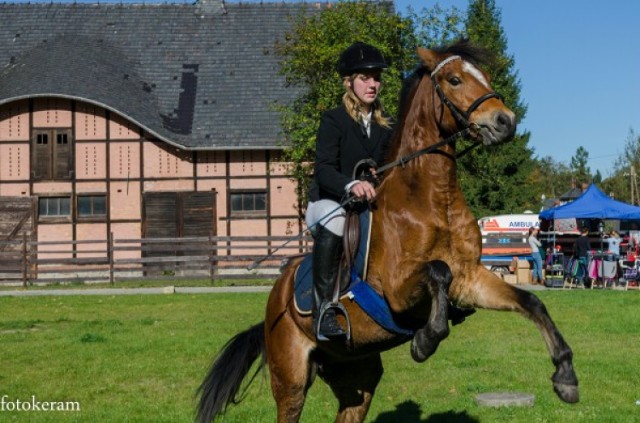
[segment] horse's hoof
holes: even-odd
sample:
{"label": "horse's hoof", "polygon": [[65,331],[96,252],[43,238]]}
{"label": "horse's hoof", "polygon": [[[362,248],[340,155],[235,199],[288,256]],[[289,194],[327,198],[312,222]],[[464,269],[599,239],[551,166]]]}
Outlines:
{"label": "horse's hoof", "polygon": [[577,403],[579,400],[579,390],[577,385],[571,385],[559,383],[554,383],[554,390],[558,396],[561,400],[567,403]]}
{"label": "horse's hoof", "polygon": [[411,343],[411,355],[414,361],[421,363],[425,361],[434,353],[438,346],[438,342],[431,342],[419,332],[413,339]]}

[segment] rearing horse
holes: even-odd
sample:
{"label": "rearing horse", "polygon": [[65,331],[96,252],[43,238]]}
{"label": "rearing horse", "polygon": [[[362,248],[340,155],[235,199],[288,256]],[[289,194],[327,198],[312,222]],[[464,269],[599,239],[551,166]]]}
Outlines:
{"label": "rearing horse", "polygon": [[[388,168],[378,191],[372,218],[370,247],[366,279],[376,292],[386,300],[396,319],[416,329],[414,337],[392,333],[379,326],[353,301],[341,300],[351,319],[351,339],[347,342],[317,342],[312,327],[312,317],[298,314],[293,304],[294,273],[301,260],[292,261],[273,286],[268,302],[265,320],[231,339],[217,358],[200,388],[199,420],[205,422],[224,412],[229,403],[234,403],[241,383],[258,357],[263,356],[270,370],[272,392],[277,406],[277,422],[299,422],[307,391],[318,374],[330,387],[340,403],[335,422],[363,422],[383,371],[380,352],[411,340],[411,356],[418,362],[426,360],[449,333],[448,302],[464,307],[516,311],[534,322],[542,334],[556,369],[552,379],[555,392],[564,402],[578,402],[578,382],[572,364],[572,352],[553,322],[541,301],[531,293],[509,285],[481,265],[481,236],[476,220],[466,204],[458,184],[455,144],[439,142],[462,130],[470,130],[475,141],[487,145],[500,143],[511,139],[515,132],[515,116],[492,89],[487,74],[476,65],[482,63],[480,51],[462,42],[440,50],[417,49],[422,65],[405,83],[400,115],[388,161],[403,165]],[[421,151],[433,154],[415,154]]]}

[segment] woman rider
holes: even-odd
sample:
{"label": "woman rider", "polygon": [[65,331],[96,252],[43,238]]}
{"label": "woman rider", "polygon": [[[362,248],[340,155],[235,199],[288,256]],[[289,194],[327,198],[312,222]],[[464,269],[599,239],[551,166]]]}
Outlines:
{"label": "woman rider", "polygon": [[[360,160],[369,159],[380,165],[384,158],[392,133],[390,119],[384,114],[379,98],[382,70],[388,67],[380,51],[369,44],[357,42],[345,49],[340,56],[337,67],[345,89],[341,106],[324,113],[317,133],[315,171],[309,194],[309,203],[306,214],[306,224],[314,230],[313,267],[313,307],[314,329],[319,339],[330,339],[343,337],[347,334],[337,322],[335,309],[329,306],[332,300],[334,283],[343,249],[342,239],[345,221],[345,209],[339,205],[348,195],[371,202],[375,199],[375,188],[371,182],[353,179],[354,168]],[[318,319],[322,307],[327,308],[320,323]]]}

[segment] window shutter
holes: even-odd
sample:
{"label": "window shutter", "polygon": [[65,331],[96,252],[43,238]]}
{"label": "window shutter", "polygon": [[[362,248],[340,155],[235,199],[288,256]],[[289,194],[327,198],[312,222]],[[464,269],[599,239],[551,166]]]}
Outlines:
{"label": "window shutter", "polygon": [[35,131],[32,140],[32,159],[31,168],[34,179],[51,179],[51,131]]}
{"label": "window shutter", "polygon": [[72,148],[71,131],[62,131],[58,130],[55,135],[55,143],[53,147],[55,160],[54,175],[54,179],[71,179],[72,159]]}

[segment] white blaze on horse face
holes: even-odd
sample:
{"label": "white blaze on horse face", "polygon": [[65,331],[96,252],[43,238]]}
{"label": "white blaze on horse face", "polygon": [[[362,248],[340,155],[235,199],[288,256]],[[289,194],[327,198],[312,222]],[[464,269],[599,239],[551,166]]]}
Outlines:
{"label": "white blaze on horse face", "polygon": [[462,69],[473,76],[483,85],[488,89],[491,90],[489,83],[481,71],[473,65],[463,60],[463,64]]}

